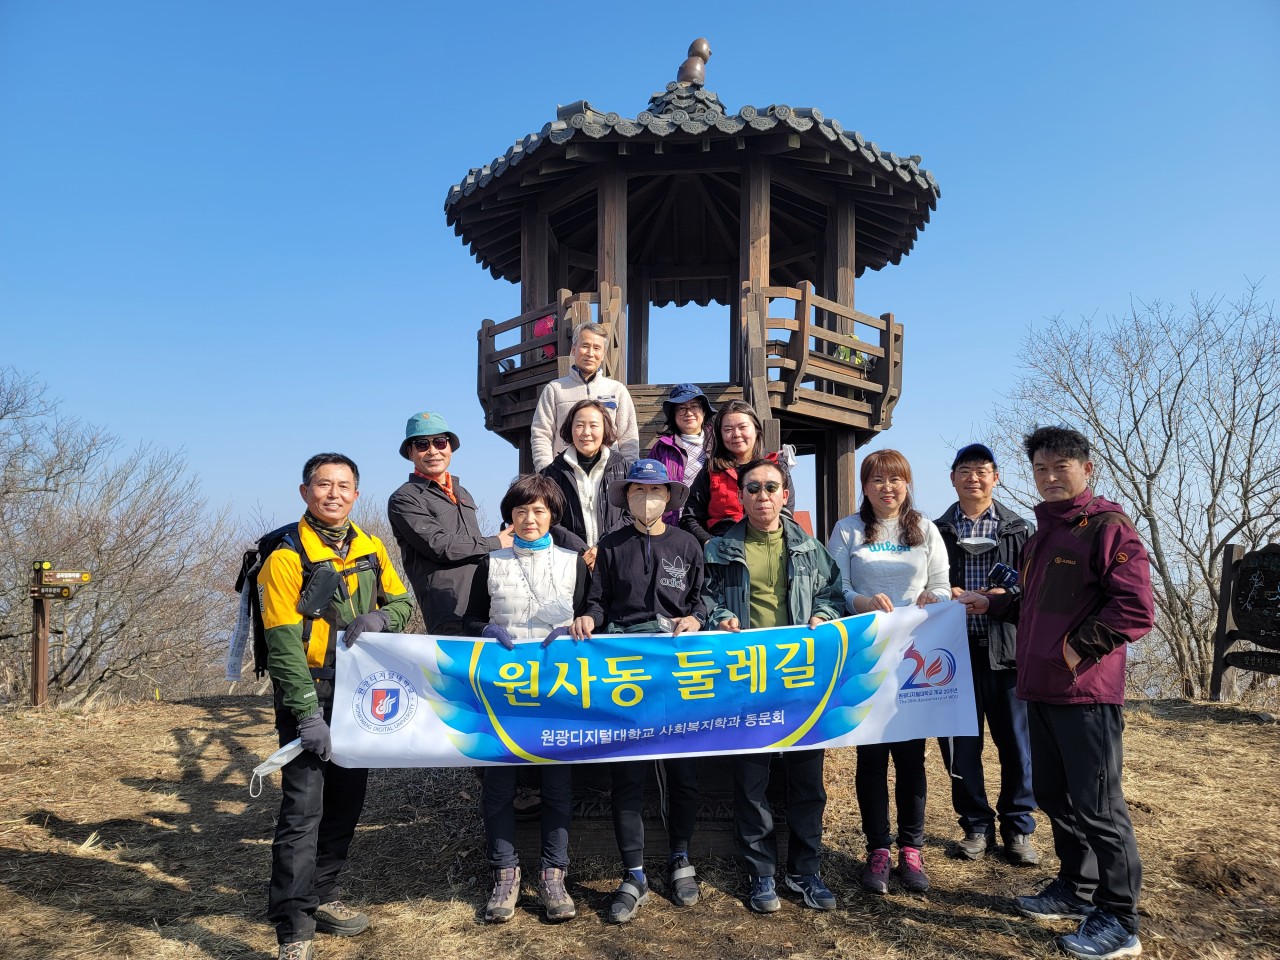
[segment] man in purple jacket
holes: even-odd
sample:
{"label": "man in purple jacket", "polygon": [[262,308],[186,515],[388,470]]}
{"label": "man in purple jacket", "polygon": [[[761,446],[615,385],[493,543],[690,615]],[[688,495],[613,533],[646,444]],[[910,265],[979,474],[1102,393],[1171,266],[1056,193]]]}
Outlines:
{"label": "man in purple jacket", "polygon": [[1140,955],[1136,905],[1141,883],[1141,864],[1122,786],[1122,738],[1126,643],[1141,639],[1154,625],[1148,555],[1133,525],[1118,505],[1096,496],[1089,485],[1093,470],[1088,440],[1075,430],[1045,426],[1024,438],[1041,502],[1035,509],[1038,530],[1027,542],[1022,555],[1021,593],[965,592],[959,598],[971,612],[1017,623],[1017,696],[1028,703],[1034,793],[1038,805],[1049,816],[1060,866],[1058,876],[1036,895],[1016,898],[1016,907],[1035,919],[1080,919],[1079,929],[1056,940],[1069,955],[1090,960]]}

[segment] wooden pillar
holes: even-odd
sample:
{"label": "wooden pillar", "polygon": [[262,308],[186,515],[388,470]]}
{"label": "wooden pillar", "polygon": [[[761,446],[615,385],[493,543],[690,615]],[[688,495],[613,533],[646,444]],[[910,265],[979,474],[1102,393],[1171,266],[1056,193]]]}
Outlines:
{"label": "wooden pillar", "polygon": [[610,376],[624,383],[629,382],[627,367],[627,330],[626,305],[628,301],[627,194],[627,173],[621,162],[610,162],[601,170],[597,195],[597,272],[598,286],[602,291],[609,285],[620,287],[620,308],[613,322],[615,326],[609,339],[610,347],[605,360],[605,369]]}
{"label": "wooden pillar", "polygon": [[549,246],[549,224],[547,214],[539,212],[537,201],[527,201],[522,209],[521,228],[521,313],[552,302],[551,289]]}
{"label": "wooden pillar", "polygon": [[42,597],[33,597],[32,602],[32,661],[30,677],[30,700],[33,707],[45,706],[47,700],[49,644],[49,601]]}
{"label": "wooden pillar", "polygon": [[1237,668],[1228,666],[1223,659],[1234,644],[1234,621],[1231,615],[1231,604],[1236,576],[1236,569],[1245,552],[1244,548],[1237,544],[1226,544],[1223,552],[1218,601],[1218,614],[1214,645],[1214,657],[1212,665],[1209,692],[1209,699],[1213,701],[1224,701],[1224,687],[1226,692],[1225,700],[1234,701],[1237,697]]}
{"label": "wooden pillar", "polygon": [[651,297],[648,265],[634,264],[629,267],[627,316],[628,338],[628,368],[632,383],[642,384],[648,383],[649,309]]}
{"label": "wooden pillar", "polygon": [[[856,262],[856,219],[853,201],[846,195],[841,195],[830,208],[826,244],[826,296],[844,306],[854,308]],[[852,325],[839,318],[842,325],[835,328],[839,332],[852,334]]]}
{"label": "wooden pillar", "polygon": [[[764,287],[770,282],[770,223],[771,219],[770,162],[768,157],[753,155],[748,158],[741,175],[740,190],[740,232],[738,297],[744,296],[745,285],[756,279]],[[731,339],[730,379],[745,386],[749,374],[741,369],[742,345],[746,340],[743,329],[747,321],[747,310],[739,308]],[[759,318],[761,324],[760,339],[764,339],[764,315]]]}
{"label": "wooden pillar", "polygon": [[819,520],[824,538],[829,535],[836,522],[856,511],[858,502],[856,462],[856,432],[844,427],[832,431],[827,451],[826,506],[827,514]]}

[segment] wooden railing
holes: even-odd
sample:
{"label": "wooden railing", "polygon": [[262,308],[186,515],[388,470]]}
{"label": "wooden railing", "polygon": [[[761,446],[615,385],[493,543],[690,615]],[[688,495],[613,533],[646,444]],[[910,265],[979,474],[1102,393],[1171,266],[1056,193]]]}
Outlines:
{"label": "wooden railing", "polygon": [[[483,320],[478,334],[479,354],[477,393],[486,414],[486,428],[500,430],[510,427],[512,418],[519,421],[531,416],[542,388],[549,382],[570,372],[572,332],[580,323],[594,321],[604,324],[609,332],[604,368],[607,375],[616,376],[624,361],[621,326],[617,321],[622,312],[621,291],[618,286],[606,286],[602,291],[576,293],[566,289],[558,290],[556,302],[533,308],[505,321]],[[535,327],[543,318],[552,318],[553,326],[550,332],[536,334]],[[514,342],[504,336],[518,330]]]}
{"label": "wooden railing", "polygon": [[[742,369],[748,396],[762,418],[778,414],[807,416],[880,431],[890,426],[893,408],[901,392],[902,328],[889,313],[875,317],[815,294],[813,285],[805,281],[800,287],[765,286],[754,280],[743,285],[742,315],[744,322]],[[790,316],[773,316],[774,310],[790,312]]]}

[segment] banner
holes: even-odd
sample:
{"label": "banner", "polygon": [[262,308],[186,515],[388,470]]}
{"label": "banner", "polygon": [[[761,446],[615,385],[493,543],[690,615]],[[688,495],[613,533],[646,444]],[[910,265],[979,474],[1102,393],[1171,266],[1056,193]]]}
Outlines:
{"label": "banner", "polygon": [[821,748],[977,733],[964,610],[959,603],[946,602],[806,626],[671,635],[601,634],[578,644],[565,637],[542,649],[539,641],[518,642],[510,652],[493,640],[365,633],[350,650],[338,644],[332,729],[333,759],[348,767],[412,767],[629,760],[697,754],[723,754]]}

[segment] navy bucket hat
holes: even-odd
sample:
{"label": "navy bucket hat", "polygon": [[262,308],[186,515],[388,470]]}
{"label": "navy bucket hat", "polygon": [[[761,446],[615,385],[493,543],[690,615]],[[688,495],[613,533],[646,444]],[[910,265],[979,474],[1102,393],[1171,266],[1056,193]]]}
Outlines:
{"label": "navy bucket hat", "polygon": [[691,383],[679,383],[672,387],[667,398],[662,403],[663,414],[669,424],[674,422],[674,411],[676,407],[695,399],[701,400],[705,416],[708,420],[715,415],[715,410],[702,390],[698,385]]}
{"label": "navy bucket hat", "polygon": [[400,447],[400,455],[407,460],[412,459],[409,453],[409,442],[416,438],[443,434],[448,437],[452,451],[456,452],[460,445],[457,435],[450,430],[444,417],[438,413],[425,412],[414,415],[407,420],[405,438]]}
{"label": "navy bucket hat", "polygon": [[612,483],[608,489],[608,501],[615,507],[625,508],[627,504],[627,495],[629,486],[634,483],[666,486],[669,493],[668,511],[679,511],[686,501],[689,491],[683,483],[670,480],[663,462],[652,459],[639,459],[631,465],[624,480]]}

